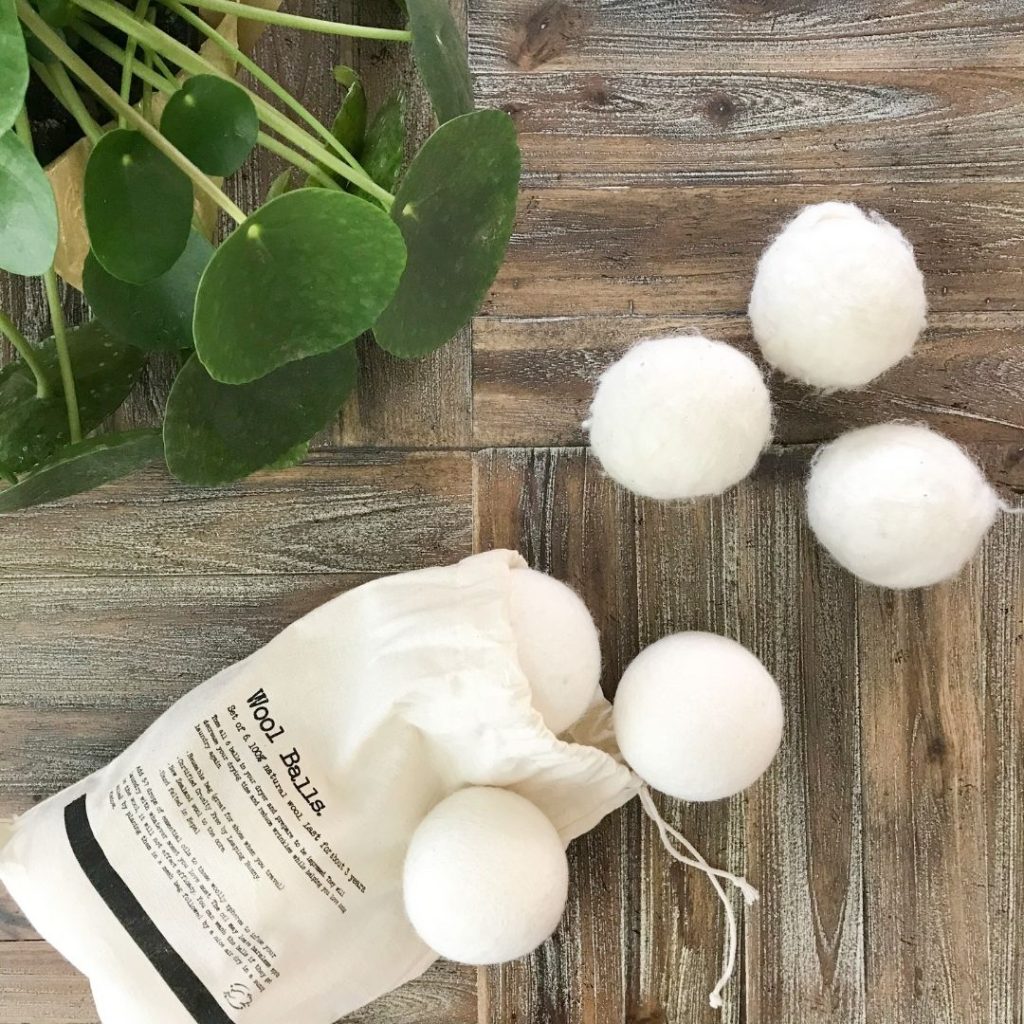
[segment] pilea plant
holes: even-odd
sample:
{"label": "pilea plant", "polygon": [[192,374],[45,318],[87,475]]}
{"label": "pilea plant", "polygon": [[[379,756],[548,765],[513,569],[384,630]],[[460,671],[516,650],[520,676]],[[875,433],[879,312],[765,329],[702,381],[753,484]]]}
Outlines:
{"label": "pilea plant", "polygon": [[[311,437],[336,415],[357,378],[356,338],[370,330],[378,346],[400,358],[417,358],[443,345],[472,317],[496,275],[513,227],[520,163],[513,124],[500,110],[476,110],[462,43],[445,0],[407,0],[404,30],[333,23],[229,0],[138,0],[131,9],[112,0],[0,0],[0,267],[14,274],[43,276],[53,336],[34,344],[0,311],[0,328],[19,355],[0,374],[0,511],[8,511],[89,489],[164,456],[171,473],[185,483],[216,484],[301,460]],[[333,69],[345,96],[332,126],[325,126],[213,24],[211,14],[410,45],[439,125],[401,173],[405,146],[402,96],[390,97],[368,122],[364,84],[350,67]],[[80,327],[64,327],[54,266],[59,224],[52,186],[33,150],[33,125],[24,104],[31,77],[57,100],[90,144],[82,204],[90,242],[81,282],[94,318]],[[127,397],[151,353],[174,353],[181,362],[167,401],[162,428],[89,436]],[[274,182],[262,206],[247,213],[223,191],[220,179],[237,171],[256,146],[284,158],[291,167]],[[195,197],[214,202],[233,226],[218,245],[205,237]],[[235,80],[224,67],[243,67],[277,102],[277,106]],[[199,39],[217,48],[231,63],[216,63],[198,51]]]}

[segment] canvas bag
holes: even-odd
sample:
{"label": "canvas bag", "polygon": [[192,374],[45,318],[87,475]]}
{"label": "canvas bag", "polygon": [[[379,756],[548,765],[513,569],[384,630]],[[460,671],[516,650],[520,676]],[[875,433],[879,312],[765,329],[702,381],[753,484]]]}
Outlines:
{"label": "canvas bag", "polygon": [[403,909],[401,872],[409,837],[430,808],[467,784],[508,787],[531,800],[551,819],[566,844],[637,794],[639,783],[618,757],[611,735],[609,705],[600,695],[564,741],[553,736],[532,706],[529,685],[519,665],[509,609],[509,574],[526,563],[511,551],[494,551],[448,566],[383,578],[338,596],[291,625],[261,649],[184,696],[114,762],[20,817],[0,855],[0,876],[35,928],[91,981],[102,1024],[222,1024],[226,1022],[328,1024],[424,972],[436,957],[413,932]]}

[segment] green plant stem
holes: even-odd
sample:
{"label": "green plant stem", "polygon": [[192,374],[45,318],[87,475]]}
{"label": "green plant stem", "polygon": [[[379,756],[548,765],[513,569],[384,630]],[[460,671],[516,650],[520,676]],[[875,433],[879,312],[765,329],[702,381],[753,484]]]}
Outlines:
{"label": "green plant stem", "polygon": [[118,94],[69,47],[46,23],[25,0],[16,0],[19,18],[56,57],[109,107],[119,114],[123,113],[128,124],[135,128],[192,180],[197,187],[238,223],[242,223],[247,216],[208,176],[204,174],[175,147],[135,109],[122,102]]}
{"label": "green plant stem", "polygon": [[[325,168],[379,198],[386,208],[391,208],[394,196],[375,182],[363,171],[347,166],[298,126],[260,97],[240,84],[235,83],[245,90],[254,102],[261,121],[287,141],[318,161]],[[162,49],[168,58],[191,74],[213,74],[234,82],[231,76],[158,29],[149,32],[150,26],[146,26],[138,41],[157,52]],[[124,32],[134,31],[129,14],[127,24],[118,8],[111,9],[104,3],[93,0],[75,0],[79,5]],[[79,29],[80,37],[118,62],[124,60],[124,52],[94,30],[83,25]]]}
{"label": "green plant stem", "polygon": [[[128,38],[126,46],[126,51],[128,59],[122,69],[120,89],[120,98],[127,105],[130,100],[130,91],[132,76],[130,69],[130,62],[134,57],[137,44],[133,38]],[[145,19],[149,4],[149,0],[137,0],[134,15],[140,21]],[[124,129],[127,125],[122,114],[119,118],[119,126]]]}
{"label": "green plant stem", "polygon": [[[158,71],[134,58],[130,63],[132,74],[164,93],[171,94],[180,88],[180,83],[169,69]],[[88,25],[83,23],[75,27],[79,37],[101,53],[118,63],[127,62],[126,51],[118,46],[100,32]]]}
{"label": "green plant stem", "polygon": [[[153,91],[152,87],[149,83],[144,81],[141,103],[141,110],[144,117],[151,123],[155,123],[153,105]],[[149,57],[149,52],[147,51],[144,60],[147,67],[152,67]]]}
{"label": "green plant stem", "polygon": [[[72,443],[81,440],[81,423],[75,383],[68,345],[56,274],[52,267],[42,275],[59,363],[68,421],[70,439]],[[16,131],[28,149],[34,153],[34,145],[26,108],[23,105],[16,119]],[[43,397],[43,377],[33,368],[37,383],[37,396]],[[26,341],[24,357],[29,353],[30,348]]]}
{"label": "green plant stem", "polygon": [[264,148],[282,157],[291,164],[317,180],[322,186],[340,190],[338,183],[319,166],[314,162],[303,157],[294,150],[272,137],[261,131],[258,135],[258,143]]}
{"label": "green plant stem", "polygon": [[37,391],[37,397],[41,399],[49,397],[51,393],[50,385],[36,357],[36,353],[30,343],[10,318],[0,310],[0,332],[11,344],[17,352],[19,356],[32,373],[36,381]]}
{"label": "green plant stem", "polygon": [[52,268],[43,275],[43,279],[58,358],[68,420],[70,440],[74,444],[82,439],[81,423],[75,382],[68,345],[56,274]]}
{"label": "green plant stem", "polygon": [[[153,87],[144,80],[141,104],[142,115],[151,123],[156,124],[153,102]],[[152,70],[154,65],[153,52],[145,47],[143,55],[143,63],[147,69]],[[146,21],[155,24],[156,16],[156,10],[150,6],[146,13]]]}
{"label": "green plant stem", "polygon": [[146,53],[152,62],[152,66],[164,76],[168,80],[177,83],[175,74],[159,53],[147,48]]}
{"label": "green plant stem", "polygon": [[398,42],[409,42],[412,34],[406,30],[369,27],[351,24],[332,22],[314,18],[291,14],[277,10],[268,10],[232,0],[188,0],[189,6],[235,16],[241,19],[268,23],[332,35]]}
{"label": "green plant stem", "polygon": [[389,209],[394,197],[370,178],[363,169],[345,165],[304,130],[253,92],[235,81],[233,77],[156,27],[138,22],[122,7],[107,0],[75,0],[78,6],[128,35],[134,35],[142,45],[162,54],[191,74],[214,74],[234,82],[246,91],[255,104],[261,120],[286,140],[320,162],[323,166],[378,198]]}
{"label": "green plant stem", "polygon": [[[300,153],[260,130],[257,137],[258,145],[282,157],[294,166],[314,177],[323,185],[337,190],[341,186],[314,162],[303,157]],[[173,94],[180,86],[175,79],[162,75],[142,64],[135,58],[131,62],[132,73],[146,84],[168,94]],[[115,61],[120,61],[126,53],[101,34],[84,25],[79,27],[79,34],[82,39]]]}
{"label": "green plant stem", "polygon": [[[67,113],[71,113],[67,103],[62,95],[50,73],[48,66],[30,55],[28,59],[30,67],[55,100],[61,104]],[[84,130],[83,125],[78,126],[83,129],[83,134],[88,135]]]}
{"label": "green plant stem", "polygon": [[206,36],[285,104],[298,116],[351,166],[357,170],[362,170],[357,160],[335,137],[332,132],[315,117],[305,106],[241,50],[215,29],[177,0],[162,0],[165,6]]}
{"label": "green plant stem", "polygon": [[[63,66],[55,65],[52,70],[51,77],[53,84],[56,88],[56,97],[64,104],[87,138],[94,145],[102,138],[104,131],[88,111],[80,95]],[[46,79],[41,77],[42,81],[47,84]]]}
{"label": "green plant stem", "polygon": [[[75,383],[68,345],[56,274],[52,267],[42,275],[58,357],[67,413],[70,439],[73,443],[81,440],[81,424]],[[15,128],[24,145],[34,154],[34,145],[26,108],[23,105],[16,118]],[[43,378],[27,357],[31,350],[26,340],[22,337],[25,346],[24,351],[16,345],[26,362],[33,370],[37,383],[37,397],[43,397]],[[13,328],[9,320],[6,326]]]}

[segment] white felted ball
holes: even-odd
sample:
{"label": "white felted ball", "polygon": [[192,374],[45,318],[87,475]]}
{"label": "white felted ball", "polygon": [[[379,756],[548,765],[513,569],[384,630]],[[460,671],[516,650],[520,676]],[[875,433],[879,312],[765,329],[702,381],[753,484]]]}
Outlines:
{"label": "white felted ball", "polygon": [[650,786],[673,797],[695,802],[726,798],[752,785],[769,766],[781,742],[783,723],[782,699],[776,683],[758,659],[743,646],[728,638],[704,632],[684,632],[665,637],[644,650],[625,670],[613,705],[615,734],[621,753],[632,769]]}
{"label": "white felted ball", "polygon": [[592,702],[600,683],[601,657],[598,631],[585,604],[570,587],[548,575],[528,568],[520,568],[511,573],[511,619],[516,638],[520,663],[531,686],[534,706],[552,732],[559,735],[582,717]]}
{"label": "white felted ball", "polygon": [[955,443],[922,425],[887,423],[851,431],[818,450],[807,482],[807,510],[810,524],[819,541],[842,566],[869,583],[896,589],[924,587],[952,577],[973,557],[1001,507],[998,497],[972,459]]}
{"label": "white felted ball", "polygon": [[755,338],[767,362],[784,373],[813,386],[828,389],[861,387],[908,355],[926,323],[927,304],[923,278],[917,266],[911,244],[899,230],[876,213],[867,213],[851,203],[830,202],[804,208],[761,255],[748,309]]}
{"label": "white felted ball", "polygon": [[453,961],[474,965],[491,965],[528,955],[551,935],[563,915],[568,893],[568,865],[564,847],[554,825],[534,804],[510,791],[485,787],[470,787],[457,792],[437,805],[415,831],[409,846],[404,866],[404,896],[407,915],[422,940],[437,953]]}
{"label": "white felted ball", "polygon": [[727,344],[696,336],[658,339],[638,344],[604,372],[598,385],[587,422],[591,446],[609,476],[636,494],[664,500],[685,499],[718,494],[748,476],[771,437],[772,421],[770,397],[758,367],[745,355]]}

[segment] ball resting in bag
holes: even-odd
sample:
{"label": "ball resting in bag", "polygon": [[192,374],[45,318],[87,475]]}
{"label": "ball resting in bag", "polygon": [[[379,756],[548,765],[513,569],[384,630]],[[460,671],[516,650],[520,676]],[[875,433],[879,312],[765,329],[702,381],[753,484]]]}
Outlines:
{"label": "ball resting in bag", "polygon": [[556,738],[532,704],[530,687],[518,658],[510,611],[511,574],[525,564],[512,552],[495,551],[453,565],[376,580],[330,601],[293,624],[255,654],[219,673],[176,703],[115,761],[22,816],[0,854],[0,876],[38,932],[90,979],[103,1024],[221,1024],[225,1022],[328,1024],[422,973],[437,956],[415,933],[403,907],[402,871],[411,836],[433,807],[465,786],[503,787],[525,798],[547,816],[565,845],[636,794],[640,783],[615,753],[608,704],[600,694],[563,739]]}

